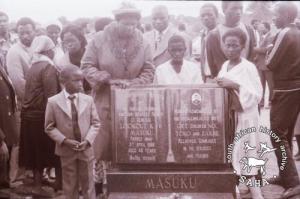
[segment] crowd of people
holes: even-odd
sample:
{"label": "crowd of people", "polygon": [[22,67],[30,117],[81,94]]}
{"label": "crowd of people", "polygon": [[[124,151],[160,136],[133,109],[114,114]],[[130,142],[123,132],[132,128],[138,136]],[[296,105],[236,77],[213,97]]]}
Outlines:
{"label": "crowd of people", "polygon": [[[300,182],[292,151],[292,139],[295,134],[299,149],[295,159],[300,161],[300,62],[300,32],[295,23],[298,14],[297,7],[291,2],[277,2],[273,10],[273,20],[278,32],[272,33],[270,23],[253,19],[250,25],[241,21],[243,6],[243,1],[222,1],[222,10],[226,18],[219,24],[219,12],[215,4],[205,3],[200,9],[199,19],[204,27],[194,40],[186,33],[184,24],[179,24],[178,29],[171,23],[167,7],[162,5],[154,7],[151,14],[152,24],[144,27],[140,24],[141,12],[130,3],[123,3],[119,9],[113,11],[114,19],[101,18],[95,22],[95,33],[86,35],[80,27],[72,23],[63,27],[57,23],[48,24],[42,32],[37,30],[36,22],[27,17],[19,19],[16,25],[17,39],[8,31],[9,15],[0,11],[0,189],[19,186],[31,177],[30,194],[40,197],[52,197],[43,187],[47,182],[46,177],[56,179],[50,185],[58,192],[62,190],[67,199],[78,199],[80,194],[86,199],[96,198],[95,184],[106,184],[106,172],[112,160],[112,143],[110,87],[115,86],[125,89],[135,85],[153,84],[168,85],[215,83],[229,91],[229,111],[234,114],[230,121],[235,125],[235,132],[244,129],[259,125],[260,110],[265,107],[270,108],[270,129],[280,137],[280,142],[271,141],[275,149],[284,144],[287,156],[287,164],[284,170],[280,170],[279,178],[273,182],[285,187],[284,198],[300,198]],[[233,166],[238,175],[243,175],[251,179],[259,178],[260,172],[254,169],[249,174],[242,169],[239,161],[241,157],[258,155],[242,153],[242,146],[236,145],[234,151]],[[249,186],[249,190],[254,199],[263,199],[260,187]],[[251,146],[255,146],[259,143],[255,133],[245,137]],[[268,103],[264,105],[265,99],[266,82],[270,92]],[[280,166],[282,152],[278,149],[275,153]]]}

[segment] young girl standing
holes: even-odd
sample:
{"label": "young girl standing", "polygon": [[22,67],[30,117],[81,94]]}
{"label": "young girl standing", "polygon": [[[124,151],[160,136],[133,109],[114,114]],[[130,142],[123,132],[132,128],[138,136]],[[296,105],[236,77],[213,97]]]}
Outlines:
{"label": "young girl standing", "polygon": [[[223,65],[218,75],[217,82],[221,87],[227,88],[231,99],[235,99],[231,104],[235,107],[229,107],[235,109],[236,127],[235,132],[240,132],[240,130],[246,130],[255,127],[258,132],[259,119],[258,105],[262,97],[262,87],[256,67],[254,64],[241,57],[241,53],[245,45],[246,39],[247,39],[245,34],[241,29],[237,28],[228,31],[223,35],[222,39],[224,43],[224,47],[223,50],[228,60]],[[253,132],[242,136],[238,141],[234,143],[233,156],[232,163],[237,175],[241,176],[245,176],[253,181],[258,173],[257,168],[253,167],[250,171],[244,168],[243,165],[242,158],[258,158],[257,152],[259,147],[257,146],[258,140],[257,133]],[[260,187],[249,187],[252,197],[255,199],[263,199]],[[244,143],[248,143],[249,146],[256,147],[256,150],[244,151]]]}

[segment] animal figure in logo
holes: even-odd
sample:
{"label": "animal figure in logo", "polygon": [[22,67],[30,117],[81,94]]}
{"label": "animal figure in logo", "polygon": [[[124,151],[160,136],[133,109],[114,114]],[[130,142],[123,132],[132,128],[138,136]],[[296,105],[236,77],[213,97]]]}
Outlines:
{"label": "animal figure in logo", "polygon": [[267,153],[268,153],[272,152],[276,150],[276,148],[271,148],[267,146],[267,143],[260,143],[260,150],[257,152],[261,154],[260,155],[259,157],[261,157]]}
{"label": "animal figure in logo", "polygon": [[247,169],[247,171],[249,174],[253,166],[254,167],[259,168],[263,176],[264,175],[266,174],[266,170],[265,166],[267,161],[268,161],[268,159],[262,160],[264,159],[259,159],[251,157],[243,157],[239,162],[243,164],[243,168],[242,168],[243,170]]}
{"label": "animal figure in logo", "polygon": [[250,150],[254,150],[256,148],[251,146],[250,146],[248,142],[246,142],[244,143],[245,147],[244,145],[245,154],[246,153]]}

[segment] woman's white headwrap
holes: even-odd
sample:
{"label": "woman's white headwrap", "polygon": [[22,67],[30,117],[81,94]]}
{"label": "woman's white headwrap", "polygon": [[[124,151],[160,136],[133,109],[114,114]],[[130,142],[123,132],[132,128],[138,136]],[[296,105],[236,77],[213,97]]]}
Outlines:
{"label": "woman's white headwrap", "polygon": [[35,37],[32,43],[31,48],[33,55],[32,64],[43,61],[47,61],[48,62],[52,65],[54,65],[53,60],[52,60],[47,56],[42,54],[42,53],[55,48],[55,44],[53,42],[48,36],[43,35]]}

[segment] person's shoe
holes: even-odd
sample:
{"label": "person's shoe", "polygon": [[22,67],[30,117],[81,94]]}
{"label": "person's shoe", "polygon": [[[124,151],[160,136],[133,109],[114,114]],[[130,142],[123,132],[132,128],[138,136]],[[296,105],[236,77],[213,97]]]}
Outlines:
{"label": "person's shoe", "polygon": [[36,187],[32,189],[32,195],[37,196],[35,197],[39,197],[50,198],[54,196],[53,193],[50,192],[46,190],[41,187]]}
{"label": "person's shoe", "polygon": [[282,194],[282,198],[285,199],[289,199],[296,198],[296,196],[300,196],[300,185],[297,185],[297,186],[290,188],[283,192],[285,193]]}
{"label": "person's shoe", "polygon": [[15,188],[20,186],[24,184],[22,180],[16,180],[12,182],[10,182],[10,186],[11,188]]}

